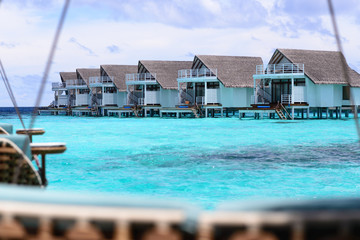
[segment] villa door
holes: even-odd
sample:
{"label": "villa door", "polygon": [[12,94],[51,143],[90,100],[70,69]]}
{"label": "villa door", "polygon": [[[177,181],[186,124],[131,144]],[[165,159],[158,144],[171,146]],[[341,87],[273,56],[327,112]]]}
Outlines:
{"label": "villa door", "polygon": [[195,97],[196,103],[201,104],[203,104],[204,100],[205,92],[205,87],[204,83],[195,83]]}
{"label": "villa door", "polygon": [[281,81],[275,82],[275,80],[272,84],[272,102],[274,103],[281,102],[281,95],[286,94],[290,94],[291,92],[291,81],[289,80],[283,80]]}

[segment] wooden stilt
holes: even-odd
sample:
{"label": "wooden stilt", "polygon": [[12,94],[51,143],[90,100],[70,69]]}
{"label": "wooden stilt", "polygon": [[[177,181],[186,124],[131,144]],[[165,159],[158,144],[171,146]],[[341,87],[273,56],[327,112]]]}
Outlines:
{"label": "wooden stilt", "polygon": [[343,118],[342,117],[342,109],[343,108],[339,107],[339,119]]}

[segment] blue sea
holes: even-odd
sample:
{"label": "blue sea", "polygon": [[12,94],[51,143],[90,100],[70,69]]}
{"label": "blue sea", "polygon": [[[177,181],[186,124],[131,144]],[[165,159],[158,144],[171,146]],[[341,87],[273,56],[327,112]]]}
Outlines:
{"label": "blue sea", "polygon": [[[56,191],[60,190],[101,193],[113,193],[122,195],[148,196],[162,198],[179,199],[196,204],[206,209],[212,209],[226,201],[277,199],[306,199],[334,197],[347,197],[360,196],[360,146],[353,119],[331,120],[305,120],[285,121],[264,119],[260,120],[231,118],[199,119],[149,118],[83,117],[58,116],[38,116],[35,127],[40,127],[46,130],[45,135],[34,137],[34,142],[66,142],[68,150],[63,154],[47,156],[47,175],[49,183],[46,191]],[[0,121],[14,124],[15,128],[21,128],[20,122],[12,109],[0,108]],[[25,123],[29,125],[31,109],[22,108]]]}

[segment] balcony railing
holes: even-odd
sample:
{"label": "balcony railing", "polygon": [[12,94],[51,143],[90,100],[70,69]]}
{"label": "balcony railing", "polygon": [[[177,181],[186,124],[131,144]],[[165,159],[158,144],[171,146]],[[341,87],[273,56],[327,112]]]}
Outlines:
{"label": "balcony railing", "polygon": [[66,88],[66,83],[60,82],[53,82],[52,85],[52,90],[56,90],[64,88]]}
{"label": "balcony railing", "polygon": [[89,85],[100,84],[98,85],[105,84],[112,84],[113,82],[114,77],[110,76],[100,76],[98,77],[90,77],[89,80]]}
{"label": "balcony railing", "polygon": [[126,74],[126,81],[156,81],[156,74],[146,73],[134,73],[130,74]]}
{"label": "balcony railing", "polygon": [[272,74],[303,74],[304,72],[304,64],[298,63],[286,63],[284,64],[270,64],[266,66],[264,65],[257,65],[256,68],[256,73],[257,75]]}
{"label": "balcony railing", "polygon": [[86,82],[84,80],[80,79],[72,79],[70,80],[66,80],[66,85],[67,87],[76,86],[83,86],[85,85],[86,87]]}
{"label": "balcony railing", "polygon": [[179,70],[178,73],[178,78],[210,78],[217,77],[217,69],[211,69],[203,68],[201,69],[187,69]]}

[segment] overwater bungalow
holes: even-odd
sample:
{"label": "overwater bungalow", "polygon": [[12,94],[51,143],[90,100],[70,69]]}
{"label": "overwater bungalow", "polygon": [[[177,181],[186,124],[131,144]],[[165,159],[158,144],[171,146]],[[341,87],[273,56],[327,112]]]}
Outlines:
{"label": "overwater bungalow", "polygon": [[[346,80],[342,65],[342,61],[344,57],[340,52],[332,51],[299,50],[293,49],[277,49],[271,58],[268,65],[260,65],[256,66],[256,73],[253,77],[253,88],[254,94],[252,101],[254,107],[267,108],[274,108],[280,118],[286,118],[285,114],[281,114],[282,109],[291,112],[292,119],[296,110],[301,112],[303,118],[304,110],[309,118],[310,109],[321,119],[325,110],[327,116],[334,113],[341,118],[341,110],[350,108],[350,88]],[[355,97],[356,106],[360,101],[360,75],[352,69],[346,63],[346,66],[350,80],[350,85]],[[282,108],[276,108],[281,104]]]}
{"label": "overwater bungalow", "polygon": [[52,85],[52,89],[54,92],[54,102],[53,106],[56,108],[64,107],[68,107],[70,105],[69,100],[69,90],[66,85],[66,81],[72,79],[76,78],[76,72],[59,72],[60,76],[61,82],[53,82]]}
{"label": "overwater bungalow", "polygon": [[[136,72],[138,67],[135,65],[101,65],[100,68],[101,77],[100,80],[102,81],[104,89],[103,100],[103,106],[110,106],[112,105],[118,108],[122,108],[123,106],[127,104],[127,95],[126,78],[126,74],[130,72]],[[112,109],[112,111],[116,111],[120,113],[121,109]],[[107,115],[107,110],[105,114]]]}
{"label": "overwater bungalow", "polygon": [[206,118],[210,109],[213,115],[215,110],[220,110],[222,116],[223,109],[232,110],[250,106],[250,100],[253,93],[253,83],[252,76],[254,71],[252,69],[263,63],[260,57],[223,56],[222,56],[206,55],[195,55],[191,68],[179,70],[177,79],[178,83],[179,104],[186,106],[200,106],[205,112]]}
{"label": "overwater bungalow", "polygon": [[100,106],[102,103],[101,87],[98,87],[93,79],[95,78],[95,79],[100,77],[100,69],[98,68],[80,68],[75,70],[77,71],[78,82],[77,87],[82,86],[83,91],[79,91],[79,95],[82,95],[82,101],[77,104],[77,106],[81,105],[86,106]]}
{"label": "overwater bungalow", "polygon": [[92,97],[91,89],[90,87],[89,78],[98,74],[99,76],[100,72],[99,69],[87,68],[77,68],[76,71],[76,79],[68,80],[67,83],[67,89],[74,89],[73,93],[75,93],[70,95],[72,103],[72,113],[81,115],[82,114],[89,114],[91,111],[92,101],[91,103]]}
{"label": "overwater bungalow", "polygon": [[178,70],[191,67],[192,62],[188,61],[145,61],[143,60],[138,62],[138,69],[137,73],[130,73],[126,74],[127,98],[127,105],[142,107],[144,116],[149,112],[152,117],[154,111],[159,112],[161,108],[174,108],[178,103],[178,93],[177,74]]}

